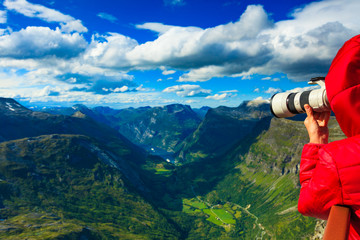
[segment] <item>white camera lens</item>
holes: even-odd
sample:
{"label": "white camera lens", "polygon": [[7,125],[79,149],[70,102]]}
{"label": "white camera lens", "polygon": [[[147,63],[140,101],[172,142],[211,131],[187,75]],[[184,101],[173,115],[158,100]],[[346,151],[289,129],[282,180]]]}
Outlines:
{"label": "white camera lens", "polygon": [[271,111],[276,117],[281,118],[291,117],[297,114],[304,113],[306,108],[304,108],[305,104],[309,104],[313,109],[314,111],[318,112],[329,111],[330,108],[326,93],[324,81],[315,81],[311,84],[318,83],[322,88],[309,91],[300,92],[294,93],[288,92],[280,93],[273,95],[271,99],[270,106]]}

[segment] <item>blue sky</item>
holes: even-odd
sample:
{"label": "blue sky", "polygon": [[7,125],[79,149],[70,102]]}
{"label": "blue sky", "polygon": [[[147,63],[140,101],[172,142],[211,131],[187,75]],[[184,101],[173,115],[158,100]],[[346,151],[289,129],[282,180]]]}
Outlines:
{"label": "blue sky", "polygon": [[0,6],[0,96],[13,98],[28,106],[69,106],[80,103],[90,106],[108,106],[116,108],[165,105],[175,103],[189,104],[193,107],[210,106],[237,106],[244,100],[267,101],[275,92],[306,89],[310,77],[325,76],[336,53],[346,40],[360,33],[360,0],[291,1],[279,0],[270,1],[230,0],[131,0],[2,0]]}

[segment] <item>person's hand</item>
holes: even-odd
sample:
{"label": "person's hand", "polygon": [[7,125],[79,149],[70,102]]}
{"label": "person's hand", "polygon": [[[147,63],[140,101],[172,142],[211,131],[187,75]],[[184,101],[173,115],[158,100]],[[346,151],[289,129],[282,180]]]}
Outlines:
{"label": "person's hand", "polygon": [[312,108],[307,104],[305,106],[304,105],[307,116],[307,117],[304,122],[304,124],[308,132],[310,140],[310,143],[321,144],[327,144],[328,142],[329,131],[327,127],[331,112],[330,111],[322,112],[314,112]]}

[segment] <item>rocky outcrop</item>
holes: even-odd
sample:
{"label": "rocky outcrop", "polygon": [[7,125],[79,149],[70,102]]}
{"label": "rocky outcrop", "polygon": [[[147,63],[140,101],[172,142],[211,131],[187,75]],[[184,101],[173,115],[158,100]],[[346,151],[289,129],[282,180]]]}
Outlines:
{"label": "rocky outcrop", "polygon": [[311,237],[310,240],[322,240],[323,238],[324,233],[326,225],[326,221],[322,220],[318,220],[315,227],[315,231],[314,236]]}

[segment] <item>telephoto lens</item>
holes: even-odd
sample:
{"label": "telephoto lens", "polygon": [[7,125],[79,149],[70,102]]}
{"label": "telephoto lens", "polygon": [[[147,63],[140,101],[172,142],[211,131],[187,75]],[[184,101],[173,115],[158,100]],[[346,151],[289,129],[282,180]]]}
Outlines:
{"label": "telephoto lens", "polygon": [[322,77],[318,77],[316,78],[312,78],[309,83],[313,85],[316,84],[320,85],[321,88],[308,91],[298,92],[297,93],[289,92],[278,93],[272,96],[270,103],[270,108],[273,115],[279,118],[284,118],[291,117],[297,114],[304,113],[305,111],[304,105],[308,104],[312,107],[315,112],[321,112],[330,110],[330,106],[327,98],[324,79],[326,79]]}

